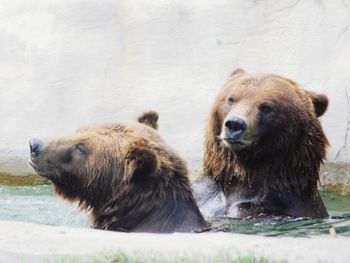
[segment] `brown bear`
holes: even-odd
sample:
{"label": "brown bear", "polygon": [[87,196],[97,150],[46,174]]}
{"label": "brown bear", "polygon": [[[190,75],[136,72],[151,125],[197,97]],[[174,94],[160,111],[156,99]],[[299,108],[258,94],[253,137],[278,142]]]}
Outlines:
{"label": "brown bear", "polygon": [[154,128],[157,127],[158,114],[154,112],[149,112],[142,115],[138,121],[142,123],[132,122],[108,123],[89,126],[78,129],[74,135],[46,143],[36,139],[30,140],[30,164],[38,174],[52,181],[58,195],[70,201],[78,201],[80,208],[88,210],[91,215],[92,223],[95,228],[119,231],[146,232],[183,232],[199,230],[207,225],[196,204],[192,194],[185,162],[165,144]]}
{"label": "brown bear", "polygon": [[283,216],[321,218],[327,217],[327,212],[317,188],[319,177],[319,169],[326,155],[326,150],[328,143],[318,118],[326,111],[328,104],[328,98],[324,95],[304,90],[295,82],[281,76],[271,74],[253,75],[247,73],[241,69],[237,69],[232,74],[227,83],[219,93],[214,103],[206,130],[204,159],[203,170],[204,178],[213,178],[218,187],[224,194],[226,201],[226,214],[234,211],[234,216],[240,218],[278,215]]}

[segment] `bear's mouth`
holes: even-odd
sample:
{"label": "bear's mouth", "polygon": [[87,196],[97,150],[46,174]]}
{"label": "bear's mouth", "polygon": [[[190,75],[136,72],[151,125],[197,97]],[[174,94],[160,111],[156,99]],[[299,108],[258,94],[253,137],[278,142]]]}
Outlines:
{"label": "bear's mouth", "polygon": [[41,176],[46,177],[43,171],[30,159],[28,161],[29,165],[33,168],[36,173]]}
{"label": "bear's mouth", "polygon": [[245,139],[241,138],[234,138],[226,137],[222,138],[222,137],[218,139],[223,143],[223,144],[225,147],[229,147],[232,150],[236,152],[237,151],[239,151],[248,147],[251,145],[251,141],[246,141]]}
{"label": "bear's mouth", "polygon": [[55,177],[56,176],[50,173],[46,172],[42,169],[30,159],[29,158],[28,163],[34,170],[38,175],[48,179],[51,180],[53,180]]}
{"label": "bear's mouth", "polygon": [[244,145],[246,144],[241,141],[236,139],[230,138],[221,138],[221,140],[223,140],[229,143],[229,144],[240,145]]}

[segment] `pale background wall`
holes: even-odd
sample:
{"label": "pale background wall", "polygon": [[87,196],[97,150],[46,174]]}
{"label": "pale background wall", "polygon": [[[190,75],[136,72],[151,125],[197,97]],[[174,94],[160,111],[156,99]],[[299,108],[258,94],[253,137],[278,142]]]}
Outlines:
{"label": "pale background wall", "polygon": [[160,113],[160,132],[166,140],[172,146],[193,165],[201,158],[204,127],[214,96],[234,68],[242,67],[251,72],[271,72],[285,75],[295,80],[308,89],[323,92],[330,97],[330,107],[322,121],[332,146],[329,152],[329,161],[350,161],[349,135],[350,123],[350,1],[346,0],[287,0],[283,1],[265,0],[129,0],[0,0],[0,117],[1,121],[0,138],[0,172],[22,173],[27,171],[28,140],[33,137],[51,137],[64,135],[89,122],[135,118],[143,110],[154,109]]}

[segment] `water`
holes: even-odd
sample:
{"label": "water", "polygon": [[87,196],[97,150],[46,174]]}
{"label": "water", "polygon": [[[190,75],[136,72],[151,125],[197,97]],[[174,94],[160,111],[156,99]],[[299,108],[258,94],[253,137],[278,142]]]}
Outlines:
{"label": "water", "polygon": [[216,219],[212,221],[212,228],[216,231],[232,232],[246,234],[252,234],[268,236],[292,236],[296,237],[301,236],[308,236],[326,234],[330,234],[330,228],[334,228],[337,235],[350,236],[350,197],[341,195],[333,192],[321,191],[321,195],[329,213],[330,217],[326,219],[289,218],[276,217],[267,219],[244,220],[225,218]]}
{"label": "water", "polygon": [[[53,188],[51,184],[44,184],[24,185],[17,183],[14,185],[8,185],[0,184],[0,220],[9,220],[22,221],[52,225],[63,225],[77,227],[88,227],[88,218],[85,213],[79,211],[76,204],[70,204],[53,195]],[[317,219],[308,219],[300,218],[296,219],[274,218],[262,220],[241,220],[225,218],[221,219],[217,219],[212,222],[213,230],[220,231],[271,236],[310,236],[315,235],[328,234],[331,227],[335,228],[337,235],[350,236],[350,197],[334,193],[323,191],[322,196],[331,218],[321,220]]]}
{"label": "water", "polygon": [[23,221],[43,224],[52,225],[62,225],[78,227],[88,227],[88,222],[87,215],[79,210],[76,204],[69,204],[66,202],[53,195],[53,185],[37,185],[15,186],[0,185],[0,220],[6,220]]}
{"label": "water", "polygon": [[251,234],[267,236],[291,236],[296,237],[317,235],[326,234],[330,234],[330,228],[334,228],[337,235],[350,236],[350,213],[339,217],[335,217],[327,219],[318,219],[292,218],[288,219],[284,218],[276,218],[261,220],[243,220],[227,219],[217,220],[213,222],[215,231],[232,232],[246,234]]}

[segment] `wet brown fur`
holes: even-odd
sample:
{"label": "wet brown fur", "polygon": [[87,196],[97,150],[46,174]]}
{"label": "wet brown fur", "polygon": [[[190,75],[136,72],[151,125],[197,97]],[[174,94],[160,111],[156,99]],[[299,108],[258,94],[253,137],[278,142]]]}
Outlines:
{"label": "wet brown fur", "polygon": [[[253,216],[261,213],[269,215],[275,214],[292,216],[325,217],[327,213],[317,189],[317,183],[319,179],[319,169],[326,154],[328,142],[317,117],[323,114],[327,110],[328,100],[326,96],[303,90],[293,81],[280,76],[270,74],[260,75],[250,75],[239,69],[234,72],[215,100],[206,129],[203,174],[214,179],[222,189],[230,203],[239,202],[241,198],[244,204],[239,207],[240,217]],[[225,106],[227,97],[234,93],[238,103],[244,104],[248,108],[247,112],[252,126],[249,132],[254,142],[250,147],[236,152],[225,146],[219,138],[223,125],[223,120],[232,108]],[[263,139],[259,137],[260,128],[258,106],[266,100],[272,101],[276,105],[280,107],[282,114],[278,115],[271,123],[276,126],[276,134],[266,135]],[[248,203],[243,200],[255,200]]]}
{"label": "wet brown fur", "polygon": [[[81,208],[90,211],[93,227],[100,229],[140,232],[184,232],[197,230],[207,226],[193,198],[184,161],[175,154],[163,141],[154,129],[142,124],[134,122],[127,122],[123,123],[110,123],[82,128],[77,131],[75,135],[51,142],[44,148],[38,160],[33,160],[39,173],[54,182],[56,193],[60,196],[71,201],[78,201]],[[148,123],[151,127],[155,127],[155,122]]]}
{"label": "wet brown fur", "polygon": [[156,131],[158,128],[158,120],[159,116],[157,112],[153,111],[143,113],[139,118],[138,116],[138,122],[149,126],[155,129]]}

